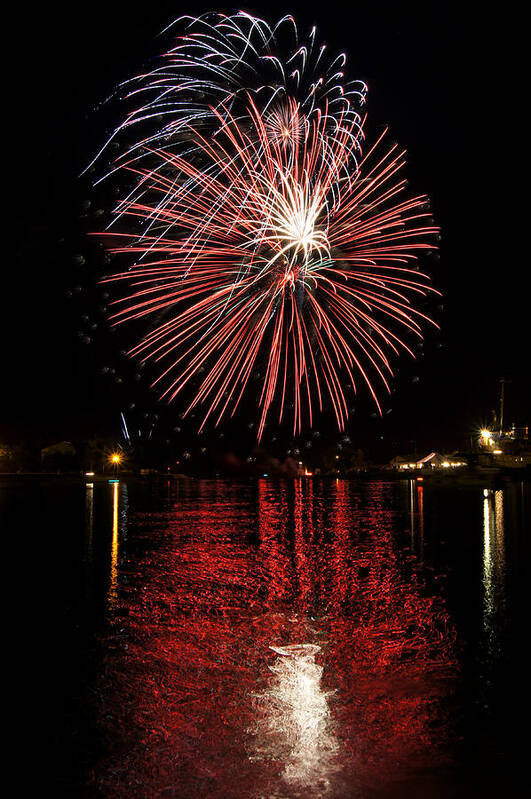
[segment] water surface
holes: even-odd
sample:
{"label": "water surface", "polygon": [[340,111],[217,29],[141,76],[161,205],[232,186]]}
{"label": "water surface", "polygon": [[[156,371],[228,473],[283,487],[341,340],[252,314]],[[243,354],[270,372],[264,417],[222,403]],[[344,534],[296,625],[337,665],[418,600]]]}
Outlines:
{"label": "water surface", "polygon": [[384,799],[392,797],[515,796],[525,753],[520,731],[527,680],[522,642],[526,634],[530,485],[518,481],[493,487],[452,487],[417,481],[197,481],[153,484],[124,479],[117,483],[78,484],[54,481],[0,482],[1,525],[14,526],[23,545],[37,554],[42,582],[36,614],[50,670],[37,686],[49,699],[47,736],[56,795],[98,797],[173,797],[185,799],[291,799],[297,797]]}

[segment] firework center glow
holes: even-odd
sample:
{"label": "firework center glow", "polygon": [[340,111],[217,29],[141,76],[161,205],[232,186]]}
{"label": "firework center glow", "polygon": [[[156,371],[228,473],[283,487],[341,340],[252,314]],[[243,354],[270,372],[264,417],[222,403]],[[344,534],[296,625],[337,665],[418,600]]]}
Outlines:
{"label": "firework center glow", "polygon": [[315,191],[314,195],[310,196],[308,191],[299,185],[292,186],[287,184],[287,179],[284,177],[287,196],[278,196],[278,208],[274,210],[271,221],[271,227],[268,233],[268,240],[277,240],[280,244],[280,252],[272,259],[271,263],[281,255],[288,255],[290,271],[298,258],[302,258],[305,266],[312,257],[320,261],[324,257],[329,257],[330,249],[326,230],[318,224],[318,220],[322,217],[326,204],[319,191]]}

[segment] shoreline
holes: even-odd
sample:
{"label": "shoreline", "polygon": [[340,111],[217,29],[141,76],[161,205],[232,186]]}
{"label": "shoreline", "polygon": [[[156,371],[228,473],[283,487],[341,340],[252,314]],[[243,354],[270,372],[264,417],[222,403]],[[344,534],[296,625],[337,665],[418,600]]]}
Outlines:
{"label": "shoreline", "polygon": [[514,481],[531,481],[531,471],[527,468],[508,469],[481,467],[449,472],[445,471],[427,472],[420,470],[411,470],[406,473],[385,469],[376,469],[347,474],[302,475],[298,476],[250,474],[237,475],[233,474],[195,476],[176,473],[142,475],[136,472],[123,472],[116,475],[110,474],[87,475],[83,473],[32,472],[0,473],[0,481],[33,480],[79,483],[106,483],[114,481],[130,481],[146,483],[177,482],[204,480],[223,480],[235,482],[253,480],[337,480],[359,481],[376,480],[387,482],[393,482],[416,479],[427,484],[448,485],[480,485],[486,483]]}

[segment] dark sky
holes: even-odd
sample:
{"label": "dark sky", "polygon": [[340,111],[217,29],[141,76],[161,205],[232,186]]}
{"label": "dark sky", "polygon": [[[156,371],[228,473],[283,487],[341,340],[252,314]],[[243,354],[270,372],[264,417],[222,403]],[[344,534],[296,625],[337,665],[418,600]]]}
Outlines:
{"label": "dark sky", "polygon": [[[315,23],[330,48],[348,51],[348,75],[368,82],[369,131],[388,123],[394,138],[409,151],[408,175],[414,188],[431,196],[434,215],[442,230],[440,260],[426,264],[443,295],[444,310],[435,312],[443,330],[438,334],[428,333],[423,355],[415,365],[402,362],[392,400],[385,405],[393,411],[382,420],[373,419],[370,407],[362,402],[348,432],[360,443],[378,435],[435,447],[462,443],[476,427],[488,420],[498,398],[498,377],[512,379],[507,391],[507,422],[527,423],[531,404],[527,350],[530,305],[523,278],[530,266],[521,232],[524,220],[512,186],[522,167],[513,133],[522,112],[510,90],[518,69],[511,52],[519,21],[501,6],[492,17],[484,6],[462,3],[351,3],[346,6],[331,3],[292,5],[256,4],[245,8],[271,19],[291,10],[303,30]],[[24,6],[16,35],[24,42],[12,64],[17,93],[9,134],[16,141],[3,155],[17,166],[13,195],[15,252],[3,271],[8,273],[2,305],[5,327],[1,398],[0,435],[10,438],[75,438],[95,431],[111,431],[117,427],[118,413],[143,386],[131,383],[131,369],[119,355],[120,343],[102,332],[94,286],[100,256],[85,232],[99,229],[97,220],[83,214],[83,200],[102,201],[79,174],[103,140],[111,121],[95,108],[119,82],[140,70],[162,48],[157,33],[180,14],[214,7],[201,4],[94,2],[79,6],[68,15],[51,3],[31,12]],[[101,374],[104,367],[115,368],[114,373]],[[148,408],[149,395],[140,400]]]}

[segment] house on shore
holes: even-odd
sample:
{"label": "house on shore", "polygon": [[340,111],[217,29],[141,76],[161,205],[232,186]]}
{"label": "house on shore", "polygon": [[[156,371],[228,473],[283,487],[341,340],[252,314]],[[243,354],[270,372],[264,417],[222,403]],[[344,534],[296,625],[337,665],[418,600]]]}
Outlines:
{"label": "house on shore", "polygon": [[448,455],[432,452],[422,457],[417,455],[411,456],[397,456],[390,461],[390,467],[397,471],[418,470],[422,469],[429,470],[436,470],[451,469],[466,466],[466,462],[458,457],[455,453]]}

